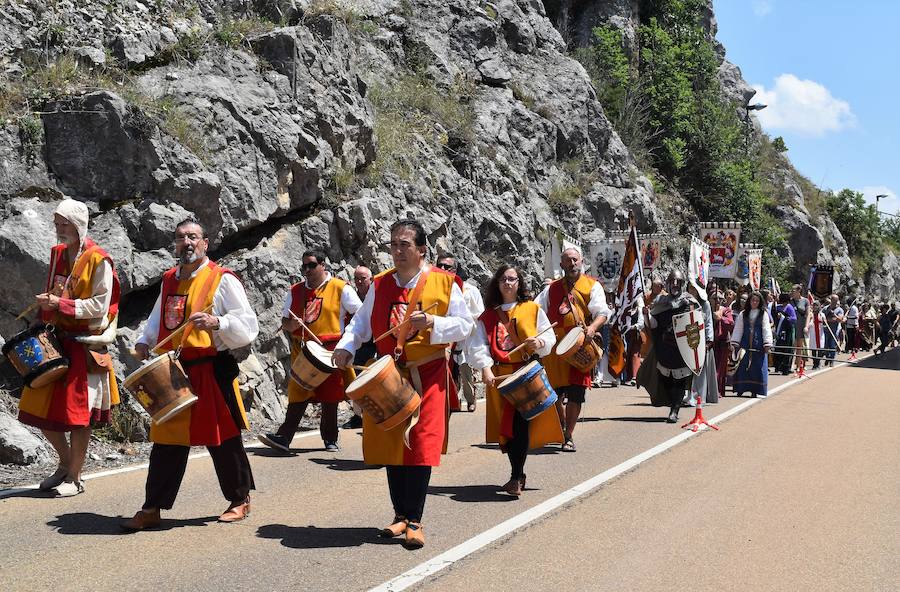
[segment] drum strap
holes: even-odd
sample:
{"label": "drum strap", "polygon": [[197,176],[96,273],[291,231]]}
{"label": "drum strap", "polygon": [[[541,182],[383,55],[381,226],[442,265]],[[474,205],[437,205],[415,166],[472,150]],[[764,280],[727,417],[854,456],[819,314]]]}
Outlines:
{"label": "drum strap", "polygon": [[[424,396],[423,386],[418,368],[426,364],[442,358],[448,361],[450,355],[448,347],[442,350],[422,359],[400,365],[399,367],[408,371],[410,378],[413,387],[420,396]],[[421,406],[419,406],[409,418],[409,423],[404,432],[403,440],[406,447],[411,450],[409,435],[414,426],[418,423]]]}
{"label": "drum strap", "polygon": [[402,354],[405,343],[410,331],[410,326],[407,322],[418,304],[425,287],[426,281],[430,271],[430,266],[426,265],[422,270],[418,281],[411,294],[404,317],[401,323],[404,323],[397,336],[397,343],[394,350],[394,356],[395,360],[399,360],[399,358]]}
{"label": "drum strap", "polygon": [[[221,277],[223,272],[220,268],[215,270],[211,270],[202,286],[198,295],[197,302],[203,304],[207,301],[213,284],[217,278]],[[180,358],[180,350],[187,341],[194,328],[194,324],[189,322],[181,338],[177,351]]]}

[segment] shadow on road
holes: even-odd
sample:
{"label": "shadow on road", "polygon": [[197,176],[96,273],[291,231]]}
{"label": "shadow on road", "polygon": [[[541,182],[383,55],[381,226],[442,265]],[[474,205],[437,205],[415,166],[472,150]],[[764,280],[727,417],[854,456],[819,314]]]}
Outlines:
{"label": "shadow on road", "polygon": [[900,348],[893,348],[884,353],[875,355],[851,365],[858,368],[892,370],[900,370],[900,355],[898,355]]}
{"label": "shadow on road", "polygon": [[515,501],[515,498],[501,492],[501,487],[497,485],[471,485],[467,486],[430,486],[427,494],[448,497],[454,501],[467,503],[474,502],[506,502]]}
{"label": "shadow on road", "polygon": [[[130,533],[122,529],[120,524],[128,518],[121,516],[106,516],[88,512],[77,512],[57,516],[55,520],[48,521],[47,525],[57,529],[57,533],[69,535],[126,535]],[[206,517],[183,520],[163,519],[160,526],[151,531],[162,531],[189,526],[204,526],[217,520],[217,516]]]}
{"label": "shadow on road", "polygon": [[256,535],[261,538],[272,539],[280,539],[282,545],[290,548],[303,549],[349,547],[360,546],[364,544],[400,544],[401,539],[386,539],[379,537],[379,529],[370,527],[343,527],[289,526],[281,524],[272,524],[259,527]]}
{"label": "shadow on road", "polygon": [[601,419],[600,421],[610,421],[633,422],[656,423],[661,423],[666,421],[667,417],[659,416],[661,417],[610,417]]}
{"label": "shadow on road", "polygon": [[289,453],[269,448],[247,448],[247,453],[255,456],[266,457],[285,457],[296,456],[299,454],[316,452],[320,453],[324,451],[324,447],[317,448],[291,448]]}
{"label": "shadow on road", "polygon": [[316,458],[311,458],[310,461],[327,467],[332,470],[341,471],[376,470],[383,468],[379,465],[367,465],[361,460],[356,459]]}

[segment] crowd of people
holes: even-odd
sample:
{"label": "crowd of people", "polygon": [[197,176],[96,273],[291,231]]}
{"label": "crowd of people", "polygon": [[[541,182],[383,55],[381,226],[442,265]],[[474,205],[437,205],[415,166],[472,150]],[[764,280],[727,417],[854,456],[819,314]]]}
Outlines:
{"label": "crowd of people", "polygon": [[[332,275],[321,248],[302,253],[302,278],[285,295],[280,328],[290,342],[291,377],[285,386],[288,402],[283,424],[258,439],[275,450],[286,452],[310,402],[321,405],[320,432],[325,450],[340,451],[337,408],[352,383],[377,359],[392,358],[404,384],[417,394],[413,413],[399,428],[387,429],[370,413],[371,401],[354,402],[355,417],[343,427],[362,427],[364,462],[385,467],[393,519],[381,531],[412,549],[425,545],[422,521],[430,476],[448,447],[450,411],[476,411],[476,381],[485,385],[485,441],[497,444],[509,460],[510,478],[501,489],[514,498],[524,494],[528,450],[556,443],[565,452],[576,452],[575,432],[590,386],[629,384],[646,387],[654,405],[669,407],[668,421],[674,423],[682,406],[724,398],[729,382],[736,395],[766,396],[769,370],[787,374],[811,364],[833,364],[837,351],[883,350],[898,341],[898,308],[849,299],[844,309],[837,294],[822,302],[808,297],[799,285],[783,294],[698,284],[674,270],[664,280],[652,277],[624,336],[624,368],[615,372],[603,349],[609,347],[613,296],[584,271],[583,255],[576,247],[563,250],[560,262],[562,277],[546,280],[537,295],[529,289],[529,278],[514,264],[499,265],[483,290],[467,278],[456,257],[446,252],[429,265],[425,230],[415,219],[400,219],[391,226],[388,247],[395,267],[375,275],[363,265],[353,271],[353,285]],[[142,508],[122,525],[131,532],[160,526],[161,512],[172,508],[181,484],[191,446],[207,446],[227,505],[219,520],[233,523],[249,516],[254,479],[240,433],[249,426],[237,384],[238,368],[231,351],[252,343],[260,329],[239,278],[207,257],[209,239],[201,223],[188,218],[177,225],[173,238],[176,265],[163,275],[160,294],[132,353],[142,361],[169,352],[182,364],[197,402],[164,423],[153,422],[149,436],[153,443]],[[24,388],[18,419],[42,430],[59,455],[59,468],[39,485],[65,497],[85,492],[81,472],[92,426],[105,424],[119,396],[107,347],[115,333],[119,288],[113,260],[86,235],[88,214],[83,203],[65,199],[53,216],[61,245],[53,248],[46,291],[36,297],[41,323],[54,326],[70,363],[64,377],[40,388]],[[702,369],[694,368],[679,350],[673,319],[687,313],[703,328],[696,338],[706,354]],[[319,346],[319,366],[336,369],[321,382],[310,384],[292,371],[298,356],[307,355],[312,340]]]}

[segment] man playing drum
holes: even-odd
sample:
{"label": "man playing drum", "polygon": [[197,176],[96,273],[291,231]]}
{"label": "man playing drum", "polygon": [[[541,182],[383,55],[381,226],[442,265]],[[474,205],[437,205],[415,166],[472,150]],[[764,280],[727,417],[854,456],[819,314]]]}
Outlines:
{"label": "man playing drum", "polygon": [[[111,406],[120,401],[110,358],[105,345],[114,339],[119,299],[119,284],[110,256],[86,236],[89,216],[86,204],[70,199],[64,199],[53,214],[59,244],[52,249],[47,291],[36,296],[42,322],[53,324],[69,363],[69,370],[63,377],[40,388],[25,387],[19,405],[19,418],[23,423],[40,428],[59,456],[59,468],[39,485],[41,490],[53,490],[59,496],[72,496],[84,492],[81,473],[91,436],[91,425],[108,424]],[[65,432],[71,432],[71,443],[66,440]]]}
{"label": "man playing drum", "polygon": [[524,490],[526,479],[524,467],[529,449],[538,448],[548,443],[564,441],[558,415],[553,405],[529,421],[499,394],[497,386],[504,378],[522,368],[531,357],[549,355],[556,341],[546,313],[532,300],[525,284],[526,279],[514,265],[501,265],[486,288],[486,309],[480,316],[473,334],[466,344],[467,359],[474,370],[482,370],[482,377],[486,387],[486,443],[497,443],[508,456],[511,467],[511,478],[503,487],[504,491],[514,497],[520,496]]}
{"label": "man playing drum", "polygon": [[[291,364],[301,353],[301,342],[312,338],[296,318],[301,319],[306,326],[321,342],[326,349],[332,350],[343,332],[345,319],[356,313],[362,304],[355,290],[346,282],[334,277],[325,268],[325,254],[320,249],[303,252],[302,265],[305,281],[294,284],[287,293],[283,308],[282,328],[291,338]],[[259,440],[268,446],[288,453],[294,435],[310,402],[321,403],[320,433],[327,451],[334,452],[339,450],[338,441],[337,404],[344,399],[345,387],[353,377],[352,371],[333,372],[322,384],[312,390],[307,390],[292,378],[288,378],[288,404],[285,420],[276,432],[259,436]]]}
{"label": "man playing drum", "polygon": [[449,344],[465,339],[471,333],[474,323],[463,298],[460,282],[456,276],[428,265],[425,260],[427,248],[425,230],[418,221],[406,219],[392,224],[389,247],[395,268],[377,275],[361,308],[350,322],[333,355],[335,365],[343,369],[350,365],[355,351],[373,335],[379,336],[396,327],[396,331],[375,344],[380,356],[395,356],[400,367],[422,398],[417,421],[408,433],[408,448],[404,441],[405,426],[386,431],[376,427],[368,412],[364,415],[363,450],[365,463],[386,465],[389,491],[395,515],[393,522],[382,531],[385,536],[404,536],[406,548],[419,548],[425,544],[421,521],[432,468],[439,465],[441,454],[446,452],[449,412],[448,397],[455,396],[449,374]]}
{"label": "man playing drum", "polygon": [[249,428],[237,384],[238,366],[230,351],[248,345],[259,333],[257,317],[251,308],[242,284],[234,274],[209,260],[206,255],[209,243],[203,227],[196,220],[188,219],[176,225],[174,247],[178,265],[163,274],[160,294],[135,349],[139,359],[149,359],[153,347],[188,322],[188,326],[163,346],[162,351],[174,350],[180,352],[180,358],[198,402],[162,424],[151,424],[150,439],[154,443],[150,455],[145,500],[142,509],[122,524],[126,530],[139,530],[160,526],[160,509],[172,509],[183,478],[191,446],[206,446],[211,456],[223,495],[231,503],[218,521],[233,522],[245,518],[250,512],[249,491],[255,488],[250,466],[239,431]]}
{"label": "man playing drum", "polygon": [[[593,339],[598,329],[605,323],[610,314],[604,291],[600,282],[582,273],[583,263],[582,255],[577,248],[568,248],[562,252],[560,263],[564,276],[548,285],[535,300],[546,313],[550,321],[557,323],[555,330],[557,342],[573,328],[580,325],[584,328],[586,342]],[[591,371],[580,371],[561,358],[553,351],[543,361],[552,386],[559,396],[557,407],[564,430],[563,450],[575,452],[573,433],[585,399],[586,388],[591,385]],[[563,399],[567,400],[563,408]]]}

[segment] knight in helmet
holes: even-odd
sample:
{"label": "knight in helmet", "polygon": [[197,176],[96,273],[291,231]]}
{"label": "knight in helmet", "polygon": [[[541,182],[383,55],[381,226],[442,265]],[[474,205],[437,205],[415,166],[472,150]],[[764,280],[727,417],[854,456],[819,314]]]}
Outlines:
{"label": "knight in helmet", "polygon": [[700,308],[696,299],[686,291],[686,281],[682,271],[674,270],[669,273],[666,282],[666,293],[659,294],[649,307],[644,308],[647,326],[651,328],[653,339],[653,350],[646,361],[655,359],[655,368],[647,367],[646,372],[656,372],[655,380],[642,380],[641,384],[651,393],[651,401],[654,406],[670,406],[670,411],[667,422],[675,423],[687,389],[690,387],[693,374],[679,351],[673,326],[674,316]]}

